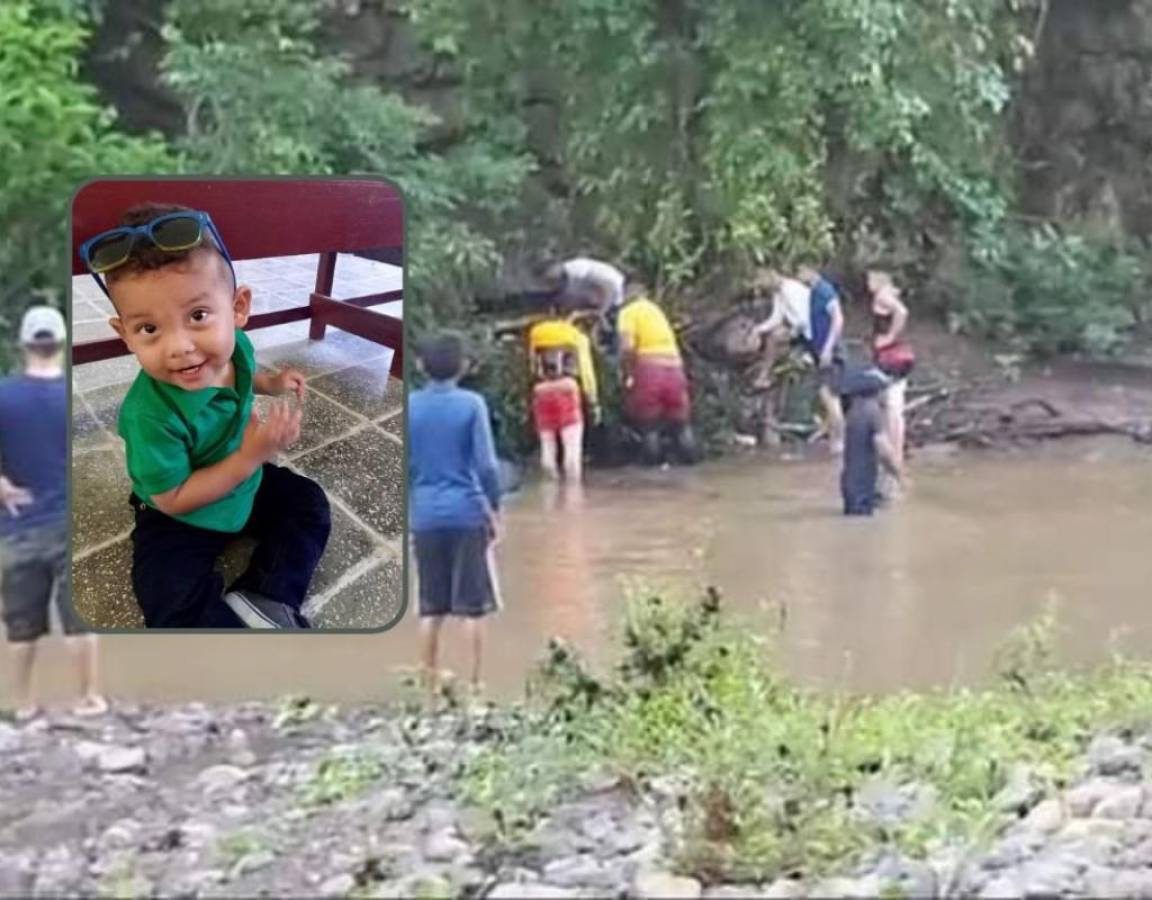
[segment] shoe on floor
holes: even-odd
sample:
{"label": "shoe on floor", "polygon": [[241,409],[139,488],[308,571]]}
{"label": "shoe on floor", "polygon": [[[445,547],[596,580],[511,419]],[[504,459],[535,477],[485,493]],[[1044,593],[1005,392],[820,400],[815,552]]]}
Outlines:
{"label": "shoe on floor", "polygon": [[246,627],[257,629],[297,629],[302,627],[295,611],[285,604],[264,597],[249,591],[231,591],[224,595],[223,600],[243,622]]}

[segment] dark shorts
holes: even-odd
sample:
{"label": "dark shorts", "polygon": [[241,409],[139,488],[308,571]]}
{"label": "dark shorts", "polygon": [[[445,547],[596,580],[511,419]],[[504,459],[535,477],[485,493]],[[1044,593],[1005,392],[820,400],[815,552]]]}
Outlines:
{"label": "dark shorts", "polygon": [[34,641],[50,632],[50,604],[54,595],[61,628],[66,635],[83,634],[87,629],[76,614],[72,600],[71,575],[67,522],[53,526],[46,526],[5,538],[2,549],[3,567],[0,573],[0,590],[3,600],[3,617],[9,642],[27,642]]}
{"label": "dark shorts", "polygon": [[690,418],[691,408],[686,375],[683,366],[649,362],[641,358],[636,363],[633,373],[633,383],[626,399],[626,411],[629,418],[638,425],[647,426],[662,424],[687,424]]}
{"label": "dark shorts", "polygon": [[451,616],[476,617],[488,615],[499,608],[499,598],[491,559],[489,531],[486,527],[436,529],[414,532],[413,537],[419,583],[419,614],[423,617]]}
{"label": "dark shorts", "polygon": [[834,352],[832,362],[829,366],[821,366],[819,354],[809,346],[808,351],[817,368],[817,383],[819,388],[826,388],[834,392],[838,392],[845,364],[842,352],[838,347]]}

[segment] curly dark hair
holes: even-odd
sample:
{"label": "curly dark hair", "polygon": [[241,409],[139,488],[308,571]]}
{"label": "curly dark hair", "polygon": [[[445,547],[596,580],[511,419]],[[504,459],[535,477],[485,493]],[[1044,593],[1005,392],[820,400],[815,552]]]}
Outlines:
{"label": "curly dark hair", "polygon": [[[204,240],[199,244],[186,250],[176,251],[161,250],[147,240],[139,240],[133,247],[127,260],[121,265],[104,274],[109,288],[115,282],[147,272],[184,264],[196,254],[211,253],[220,261],[221,274],[231,282],[232,276],[224,256],[211,240]],[[178,212],[192,212],[191,208],[182,205],[153,202],[145,202],[130,207],[121,215],[120,226],[139,226],[165,215]]]}

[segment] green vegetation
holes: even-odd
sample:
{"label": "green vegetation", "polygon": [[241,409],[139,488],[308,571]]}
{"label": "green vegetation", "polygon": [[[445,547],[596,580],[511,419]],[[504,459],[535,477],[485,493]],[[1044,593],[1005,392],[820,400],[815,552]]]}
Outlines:
{"label": "green vegetation", "polygon": [[[564,647],[556,644],[535,688],[534,712],[473,765],[466,782],[469,796],[505,824],[504,838],[513,845],[537,817],[588,780],[610,776],[639,789],[662,775],[687,779],[688,801],[680,867],[699,876],[761,879],[785,873],[815,874],[883,842],[918,855],[934,840],[987,837],[1002,823],[995,799],[1014,765],[1025,764],[1051,789],[1063,783],[1087,739],[1104,727],[1148,724],[1152,702],[1152,671],[1118,660],[1086,675],[1061,674],[1049,667],[1056,625],[1051,614],[1013,638],[999,654],[1000,680],[986,687],[874,698],[799,689],[777,672],[765,641],[721,618],[719,597],[711,594],[693,605],[637,594],[630,599],[623,659],[606,678],[594,676]],[[883,826],[857,818],[851,800],[873,778],[931,786],[938,796],[930,817],[900,825]]]}
{"label": "green vegetation", "polygon": [[320,806],[336,804],[360,795],[381,779],[385,773],[384,763],[379,757],[367,752],[357,751],[333,751],[318,762],[312,780],[303,785],[301,791],[301,802],[307,806]]}
{"label": "green vegetation", "polygon": [[[102,105],[94,89],[78,80],[78,60],[89,33],[75,5],[57,0],[13,0],[0,4],[0,144],[0,229],[5,237],[0,244],[0,271],[4,272],[0,293],[0,331],[9,336],[25,308],[37,301],[63,306],[67,289],[69,200],[74,189],[84,180],[101,173],[137,173],[168,170],[176,164],[158,137],[125,135],[116,130],[114,113]],[[0,370],[11,365],[11,341],[0,339]]]}

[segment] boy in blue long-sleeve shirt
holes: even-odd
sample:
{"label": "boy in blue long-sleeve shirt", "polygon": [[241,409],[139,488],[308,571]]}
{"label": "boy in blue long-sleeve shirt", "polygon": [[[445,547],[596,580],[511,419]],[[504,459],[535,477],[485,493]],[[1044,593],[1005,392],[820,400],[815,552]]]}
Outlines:
{"label": "boy in blue long-sleeve shirt", "polygon": [[408,423],[410,531],[413,537],[419,583],[419,604],[423,681],[431,700],[439,693],[438,649],[441,628],[446,615],[462,619],[471,651],[471,687],[474,695],[479,692],[485,618],[501,606],[491,549],[498,535],[500,498],[499,472],[487,407],[481,395],[456,386],[465,366],[464,343],[458,335],[446,333],[434,336],[420,347],[419,360],[431,383],[408,397]]}

